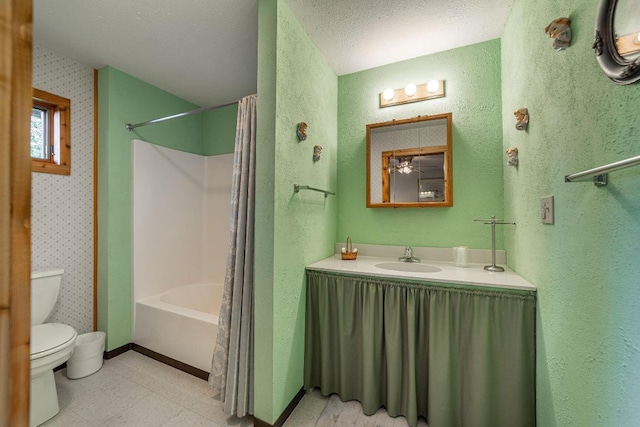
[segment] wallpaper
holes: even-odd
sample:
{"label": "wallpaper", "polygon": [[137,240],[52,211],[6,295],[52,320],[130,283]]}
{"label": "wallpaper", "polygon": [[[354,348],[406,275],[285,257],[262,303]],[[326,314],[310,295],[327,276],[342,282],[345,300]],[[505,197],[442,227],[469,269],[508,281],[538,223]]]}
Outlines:
{"label": "wallpaper", "polygon": [[40,46],[33,44],[33,87],[71,99],[71,176],[40,173],[32,173],[32,269],[47,268],[64,268],[60,294],[57,304],[47,322],[63,323],[74,327],[79,334],[93,331],[93,144],[94,120],[93,89],[93,69]]}

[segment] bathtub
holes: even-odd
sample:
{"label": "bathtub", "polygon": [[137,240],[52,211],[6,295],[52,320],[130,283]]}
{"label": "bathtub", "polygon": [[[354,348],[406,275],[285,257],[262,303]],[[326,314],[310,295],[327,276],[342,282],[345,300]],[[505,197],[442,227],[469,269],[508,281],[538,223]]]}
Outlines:
{"label": "bathtub", "polygon": [[198,283],[174,288],[163,293],[136,301],[134,305],[134,343],[207,372],[211,370],[211,363],[218,326],[218,311],[222,302],[223,284]]}

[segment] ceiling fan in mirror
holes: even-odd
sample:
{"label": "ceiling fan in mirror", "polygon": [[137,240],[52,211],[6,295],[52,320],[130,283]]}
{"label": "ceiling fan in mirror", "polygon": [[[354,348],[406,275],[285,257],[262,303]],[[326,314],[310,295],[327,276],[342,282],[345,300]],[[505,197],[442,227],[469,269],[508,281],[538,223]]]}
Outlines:
{"label": "ceiling fan in mirror", "polygon": [[414,172],[425,173],[425,169],[437,169],[442,167],[437,164],[428,164],[429,160],[427,156],[400,156],[398,157],[390,157],[390,163],[389,172],[392,173],[409,174]]}
{"label": "ceiling fan in mirror", "polygon": [[403,157],[393,158],[393,156],[390,160],[391,166],[390,164],[389,172],[392,173],[409,174],[413,172],[419,172],[411,163],[414,157]]}

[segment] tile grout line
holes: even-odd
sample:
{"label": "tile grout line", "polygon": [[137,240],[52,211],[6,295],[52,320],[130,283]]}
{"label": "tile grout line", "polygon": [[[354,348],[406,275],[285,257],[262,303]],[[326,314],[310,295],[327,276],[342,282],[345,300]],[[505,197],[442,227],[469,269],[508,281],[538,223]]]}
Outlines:
{"label": "tile grout line", "polygon": [[[128,380],[148,390],[155,396],[162,399],[165,399],[179,406],[181,410],[178,414],[185,410],[192,413],[196,413],[179,402],[170,397],[161,395],[154,390],[145,385],[138,381],[133,378],[128,378],[118,372],[118,368],[114,367],[115,373]],[[121,362],[129,369],[136,372],[139,375],[143,375],[153,379],[155,378],[151,375],[123,362]],[[203,415],[197,414],[201,416]]]}
{"label": "tile grout line", "polygon": [[[224,425],[219,424],[218,420],[212,418],[206,413],[185,405],[174,399],[169,396],[162,395],[138,382],[133,379],[129,380],[149,390],[156,396],[167,400],[179,406],[184,410],[188,412],[199,416],[221,427]],[[127,364],[123,362],[128,368],[135,371],[139,374],[147,376],[153,378],[153,376],[143,371],[137,369],[132,366]],[[160,366],[164,368],[163,364],[153,359],[148,360],[145,357],[145,362],[151,365],[155,365]],[[176,369],[170,366],[171,370],[166,372],[178,372],[182,373],[182,371]],[[186,376],[186,373],[184,378],[190,378],[192,377]],[[224,417],[227,415],[223,413]],[[122,376],[119,372],[118,374]],[[114,367],[114,369],[118,369]]]}

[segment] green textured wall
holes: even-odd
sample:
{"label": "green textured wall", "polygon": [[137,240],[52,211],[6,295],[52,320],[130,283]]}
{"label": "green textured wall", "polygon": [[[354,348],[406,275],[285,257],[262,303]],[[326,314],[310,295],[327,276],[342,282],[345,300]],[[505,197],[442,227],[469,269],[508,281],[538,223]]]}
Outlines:
{"label": "green textured wall", "polygon": [[234,104],[232,105],[208,111],[202,114],[203,125],[202,154],[208,156],[233,153],[235,149],[236,126],[238,105]]}
{"label": "green textured wall", "polygon": [[128,131],[124,127],[126,123],[136,123],[197,108],[196,106],[111,67],[99,69],[98,147],[98,329],[107,332],[107,351],[129,343],[131,339],[131,276],[132,272],[131,229],[131,187],[132,181],[131,158],[131,139],[137,139],[188,152],[202,154],[202,115],[190,116]]}
{"label": "green textured wall", "polygon": [[[303,385],[305,280],[304,266],[329,256],[332,252],[336,227],[337,203],[334,197],[325,198],[322,194],[308,191],[293,194],[294,183],[335,190],[337,182],[337,112],[338,82],[337,77],[299,23],[284,0],[260,1],[259,23],[258,88],[258,141],[256,231],[256,373],[255,414],[257,418],[273,424]],[[301,120],[309,124],[308,139],[298,143],[295,127]],[[315,164],[312,159],[315,144],[323,145],[322,159]]]}
{"label": "green textured wall", "polygon": [[[519,168],[504,167],[505,217],[517,221],[516,231],[505,239],[510,267],[538,286],[537,341],[537,403],[538,425],[546,427],[636,426],[640,417],[640,265],[638,257],[640,253],[640,173],[637,168],[611,173],[608,187],[597,188],[591,183],[563,183],[563,176],[640,154],[638,107],[640,103],[640,85],[618,86],[609,81],[599,68],[592,48],[597,0],[537,1],[516,0],[502,39],[503,149],[514,145],[520,150]],[[566,51],[555,52],[543,29],[550,21],[561,16],[571,16],[574,41]],[[555,195],[555,225],[541,225],[539,217],[540,196]],[[516,131],[513,110],[526,106],[531,114],[527,132]]]}
{"label": "green textured wall", "polygon": [[[465,245],[475,248],[490,248],[490,230],[485,226],[473,222],[473,218],[501,217],[503,210],[502,132],[501,123],[500,40],[488,42],[396,63],[339,77],[339,129],[338,183],[337,194],[339,208],[337,241],[344,241],[348,235],[357,243],[445,247]],[[454,204],[453,208],[366,208],[366,147],[365,124],[452,111]],[[446,97],[399,106],[380,108],[378,95],[387,87],[400,88],[411,82],[417,84],[424,83],[432,79],[445,80]],[[503,229],[498,229],[497,246],[503,247]]]}
{"label": "green textured wall", "polygon": [[275,411],[273,398],[274,378],[273,360],[274,356],[274,303],[273,299],[274,277],[274,217],[275,189],[276,101],[276,49],[278,0],[261,0],[259,4],[258,23],[257,109],[256,158],[255,260],[254,265],[255,270],[254,291],[255,302],[254,311],[255,322],[254,341],[255,356],[254,367],[254,416],[272,425]]}

